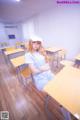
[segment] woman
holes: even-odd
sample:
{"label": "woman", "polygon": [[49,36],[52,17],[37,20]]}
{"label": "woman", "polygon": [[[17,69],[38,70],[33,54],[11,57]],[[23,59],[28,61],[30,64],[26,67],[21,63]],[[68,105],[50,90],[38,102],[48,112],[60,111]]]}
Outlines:
{"label": "woman", "polygon": [[54,76],[50,69],[48,62],[48,59],[45,51],[42,45],[42,43],[43,43],[41,38],[36,37],[32,37],[29,41],[28,47],[28,51],[25,55],[25,61],[29,66],[32,72],[33,78],[35,83],[35,87],[36,86],[38,90],[42,90],[46,84],[47,84],[49,80],[53,80]]}

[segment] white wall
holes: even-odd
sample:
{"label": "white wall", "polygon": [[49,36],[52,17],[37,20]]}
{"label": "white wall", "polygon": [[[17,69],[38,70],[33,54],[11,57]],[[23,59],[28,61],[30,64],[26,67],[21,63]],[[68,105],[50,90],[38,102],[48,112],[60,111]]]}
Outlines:
{"label": "white wall", "polygon": [[68,53],[67,57],[71,59],[72,57],[73,59],[75,55],[79,52],[80,52],[80,32],[79,34],[80,30],[80,12],[78,10],[70,9],[71,8],[67,9],[61,9],[59,8],[54,11],[55,10],[52,10],[41,15],[36,18],[36,22],[35,27],[36,34],[37,34],[43,37],[46,42],[45,42],[47,47],[52,46],[57,46],[62,47],[67,49]]}
{"label": "white wall", "polygon": [[[22,27],[21,24],[4,24],[0,23],[0,42],[3,43],[1,42],[6,42],[11,46],[16,45],[14,44],[18,41],[22,41],[23,39],[22,31]],[[15,35],[15,39],[9,39],[8,35]]]}
{"label": "white wall", "polygon": [[[55,9],[51,9],[43,13],[42,13],[34,18],[30,19],[30,21],[32,20],[34,24],[34,33],[35,33],[40,36],[45,40],[45,46],[48,47],[56,46],[65,48],[67,51],[67,58],[69,59],[73,59],[76,55],[76,54],[80,53],[80,32],[79,34],[80,30],[80,11],[79,7],[75,5],[74,7],[72,4],[72,7],[67,5],[66,6],[62,5],[64,6],[56,6]],[[26,34],[28,33],[26,30]]]}
{"label": "white wall", "polygon": [[24,23],[23,23],[22,27],[23,31],[23,37],[25,41],[32,35],[35,34],[35,30],[33,29],[35,29],[34,25],[34,21],[32,20],[30,20],[28,21]]}
{"label": "white wall", "polygon": [[0,42],[1,42],[6,40],[6,36],[4,26],[4,24],[0,23]]}

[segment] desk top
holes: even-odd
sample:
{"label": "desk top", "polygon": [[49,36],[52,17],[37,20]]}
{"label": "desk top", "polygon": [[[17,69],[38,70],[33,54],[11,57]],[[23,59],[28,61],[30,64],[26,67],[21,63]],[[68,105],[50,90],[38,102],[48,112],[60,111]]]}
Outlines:
{"label": "desk top", "polygon": [[12,50],[7,51],[9,50],[5,51],[6,56],[7,55],[14,54],[15,53],[25,51],[23,49],[19,48]]}
{"label": "desk top", "polygon": [[80,61],[80,54],[78,55],[77,55],[75,59]]}
{"label": "desk top", "polygon": [[61,49],[62,48],[53,47],[49,47],[51,48],[46,48],[46,51],[55,53],[56,52],[60,51]]}
{"label": "desk top", "polygon": [[12,64],[13,64],[14,67],[17,67],[21,65],[25,64],[25,57],[23,56],[21,56],[16,58],[10,59]]}
{"label": "desk top", "polygon": [[54,98],[62,105],[74,115],[76,113],[80,115],[80,70],[76,68],[71,67],[67,66],[69,67],[64,67],[55,77],[55,79],[51,81],[44,87],[44,91],[48,93],[48,94]]}

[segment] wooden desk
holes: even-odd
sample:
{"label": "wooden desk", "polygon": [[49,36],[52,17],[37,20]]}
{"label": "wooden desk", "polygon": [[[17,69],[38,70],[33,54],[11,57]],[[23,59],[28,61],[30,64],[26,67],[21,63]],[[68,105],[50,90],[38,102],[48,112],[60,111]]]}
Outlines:
{"label": "wooden desk", "polygon": [[19,56],[24,55],[24,50],[20,48],[16,48],[18,49],[11,50],[7,51],[9,50],[5,51],[5,55],[7,55],[9,59],[14,58]]}
{"label": "wooden desk", "polygon": [[11,59],[11,63],[12,63],[14,67],[17,67],[21,65],[25,64],[25,57],[23,56],[19,56],[21,57],[18,57]]}
{"label": "wooden desk", "polygon": [[77,55],[75,59],[80,61],[80,54],[78,55]]}
{"label": "wooden desk", "polygon": [[25,51],[23,49],[19,48],[17,49],[11,50],[7,51],[9,50],[5,51],[6,56],[7,55],[14,54],[15,53]]}
{"label": "wooden desk", "polygon": [[49,47],[51,48],[46,48],[47,53],[48,52],[55,53],[61,50],[61,48],[53,47]]}
{"label": "wooden desk", "polygon": [[44,91],[48,93],[48,94],[54,98],[62,105],[73,114],[73,115],[77,113],[78,114],[80,115],[80,70],[76,68],[70,67],[64,67],[55,77],[55,79],[51,81],[44,87]]}

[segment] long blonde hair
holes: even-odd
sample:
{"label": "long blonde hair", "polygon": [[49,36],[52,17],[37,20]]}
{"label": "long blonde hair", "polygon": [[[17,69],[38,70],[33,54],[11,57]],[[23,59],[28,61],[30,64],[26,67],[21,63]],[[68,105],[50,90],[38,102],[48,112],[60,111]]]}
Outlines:
{"label": "long blonde hair", "polygon": [[[47,57],[46,51],[42,45],[42,42],[40,46],[40,47],[38,51],[38,52],[44,56],[47,63],[48,61],[49,63],[48,55]],[[33,53],[34,51],[32,45],[32,40],[29,40],[27,46],[27,51]]]}

